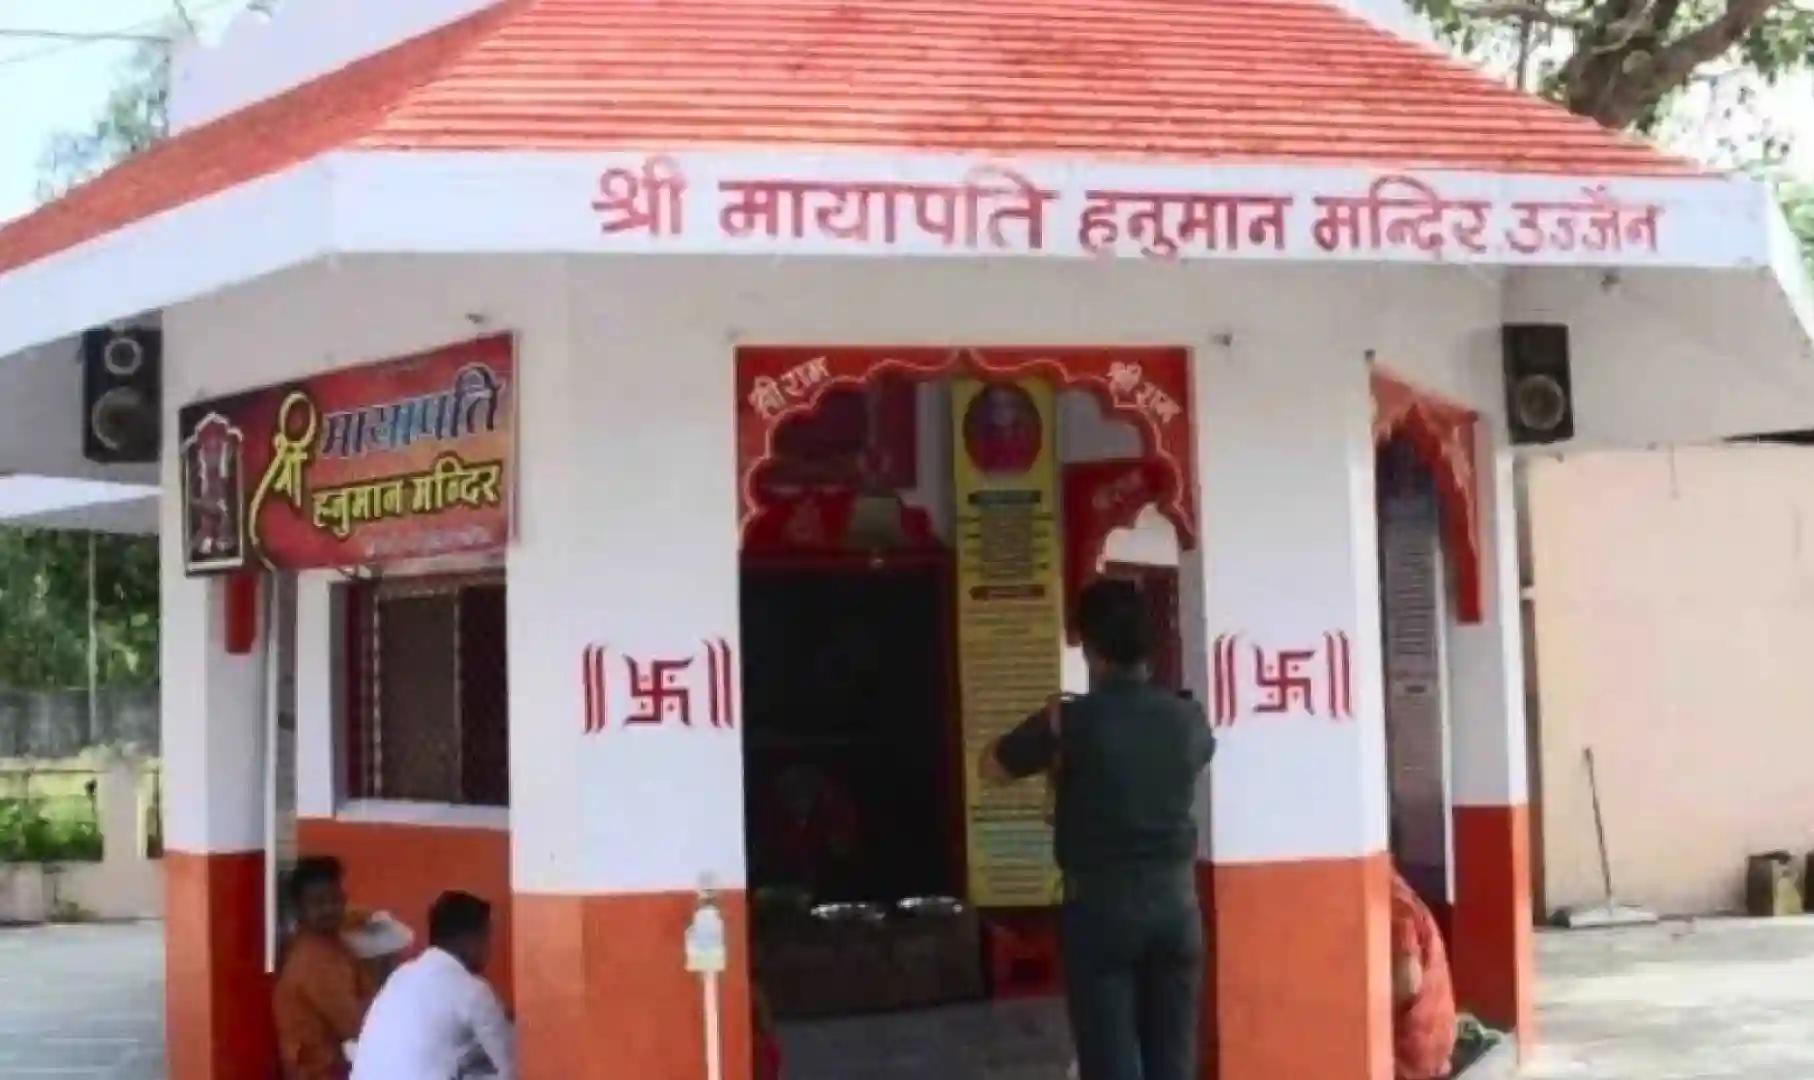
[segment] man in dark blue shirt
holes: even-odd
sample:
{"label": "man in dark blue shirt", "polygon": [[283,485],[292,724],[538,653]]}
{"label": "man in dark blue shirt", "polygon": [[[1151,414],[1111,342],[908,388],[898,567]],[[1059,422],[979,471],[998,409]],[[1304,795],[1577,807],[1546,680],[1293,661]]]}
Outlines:
{"label": "man in dark blue shirt", "polygon": [[1063,944],[1070,1017],[1082,1080],[1195,1080],[1204,940],[1195,882],[1197,831],[1193,814],[1197,779],[1213,754],[1213,738],[1200,705],[1150,684],[1148,627],[1141,594],[1132,582],[1104,579],[1084,589],[1079,601],[1079,621],[1092,684],[1089,694],[1054,703],[987,747],[981,764],[984,781],[1000,785],[1047,772],[1056,789],[1056,857],[1064,876]]}

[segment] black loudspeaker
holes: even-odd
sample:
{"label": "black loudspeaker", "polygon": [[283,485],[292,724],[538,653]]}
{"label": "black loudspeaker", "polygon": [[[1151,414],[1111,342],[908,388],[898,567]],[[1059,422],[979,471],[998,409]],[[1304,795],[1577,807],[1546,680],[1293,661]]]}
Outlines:
{"label": "black loudspeaker", "polygon": [[1548,444],[1573,439],[1575,430],[1568,327],[1560,324],[1508,324],[1503,327],[1504,371],[1508,424],[1513,445]]}
{"label": "black loudspeaker", "polygon": [[82,340],[84,457],[98,463],[148,463],[157,461],[161,434],[161,332],[149,329],[97,329],[86,332]]}

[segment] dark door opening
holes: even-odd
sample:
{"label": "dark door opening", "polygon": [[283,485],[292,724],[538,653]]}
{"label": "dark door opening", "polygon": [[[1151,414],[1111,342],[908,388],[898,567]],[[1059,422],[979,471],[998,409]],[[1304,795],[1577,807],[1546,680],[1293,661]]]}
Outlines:
{"label": "dark door opening", "polygon": [[1377,476],[1381,621],[1383,637],[1383,670],[1391,852],[1399,871],[1446,924],[1451,905],[1452,856],[1445,642],[1447,592],[1435,482],[1408,443],[1397,439],[1380,449]]}
{"label": "dark door opening", "polygon": [[962,876],[951,855],[962,846],[954,838],[948,618],[948,572],[941,561],[921,558],[875,566],[865,559],[745,563],[742,610],[745,665],[746,810],[750,828],[751,889],[807,889],[815,902],[896,900],[919,895],[953,895]]}

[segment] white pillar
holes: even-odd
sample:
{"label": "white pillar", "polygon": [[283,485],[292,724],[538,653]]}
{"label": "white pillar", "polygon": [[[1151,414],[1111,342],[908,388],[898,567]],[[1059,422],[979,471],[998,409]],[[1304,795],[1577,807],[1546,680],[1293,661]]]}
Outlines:
{"label": "white pillar", "polygon": [[1202,497],[1209,668],[1207,707],[1218,722],[1219,748],[1212,770],[1208,890],[1215,932],[1214,1018],[1222,1080],[1263,1080],[1291,1076],[1389,1080],[1392,1069],[1387,959],[1389,902],[1371,397],[1367,367],[1346,336],[1309,313],[1292,330],[1262,337],[1238,332],[1231,344],[1207,346],[1196,354],[1194,387]]}
{"label": "white pillar", "polygon": [[1532,1045],[1534,1013],[1534,955],[1530,825],[1528,803],[1522,618],[1512,454],[1484,421],[1477,446],[1482,557],[1483,619],[1478,625],[1451,627],[1449,670],[1451,681],[1456,881],[1453,964],[1460,1005],[1494,1025],[1518,1031],[1523,1048]]}
{"label": "white pillar", "polygon": [[1512,450],[1496,443],[1491,426],[1483,421],[1477,449],[1483,601],[1483,618],[1478,624],[1450,626],[1449,661],[1452,706],[1456,717],[1453,736],[1455,799],[1462,806],[1523,806],[1528,799],[1521,597]]}
{"label": "white pillar", "polygon": [[[169,1072],[173,1077],[224,1080],[263,1073],[273,1058],[268,987],[265,976],[264,785],[264,707],[259,655],[229,656],[225,649],[225,582],[186,578],[183,567],[183,509],[175,449],[177,387],[172,386],[167,409],[161,528],[161,709],[167,948],[166,1002]],[[181,358],[180,337],[171,335],[167,354]]]}
{"label": "white pillar", "polygon": [[625,307],[594,271],[574,266],[565,334],[545,328],[521,338],[522,497],[519,536],[508,558],[515,964],[525,1075],[573,1077],[703,1076],[703,1005],[696,979],[683,970],[683,934],[703,883],[716,888],[730,928],[731,969],[720,983],[725,1075],[746,1076],[749,1065],[738,582],[738,511],[731,344],[718,334]]}

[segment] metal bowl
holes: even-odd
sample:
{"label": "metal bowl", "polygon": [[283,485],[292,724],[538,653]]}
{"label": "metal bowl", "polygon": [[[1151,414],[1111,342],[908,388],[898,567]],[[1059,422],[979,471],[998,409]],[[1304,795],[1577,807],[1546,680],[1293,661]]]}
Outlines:
{"label": "metal bowl", "polygon": [[846,924],[874,924],[882,922],[886,917],[885,911],[878,905],[870,903],[830,903],[819,905],[813,908],[811,913],[814,918],[827,923]]}
{"label": "metal bowl", "polygon": [[963,914],[965,910],[964,904],[955,898],[944,896],[910,897],[900,901],[897,907],[902,914],[915,917],[953,917]]}

